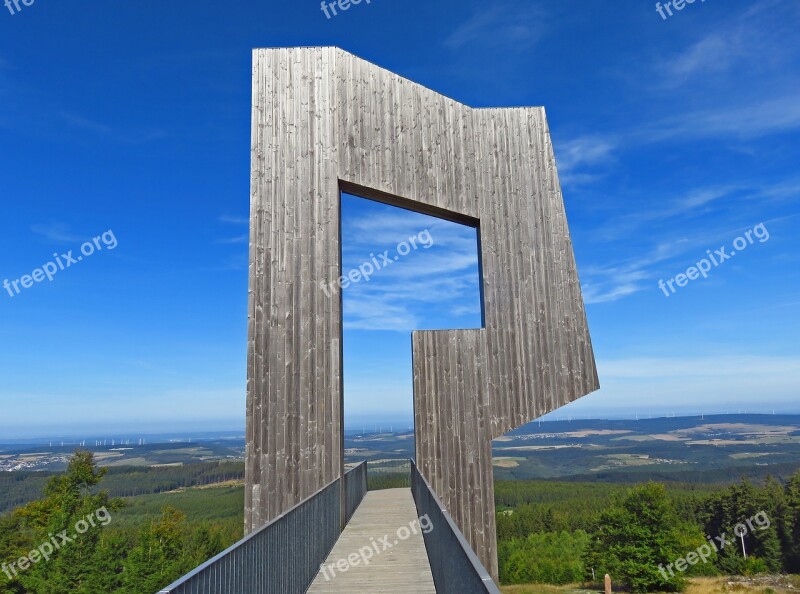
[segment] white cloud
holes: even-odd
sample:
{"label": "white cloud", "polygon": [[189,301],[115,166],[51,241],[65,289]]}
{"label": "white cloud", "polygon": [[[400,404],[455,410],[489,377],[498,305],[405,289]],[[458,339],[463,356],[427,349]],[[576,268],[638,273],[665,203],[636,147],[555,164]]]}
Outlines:
{"label": "white cloud", "polygon": [[600,164],[605,164],[613,160],[613,153],[617,145],[612,139],[588,135],[557,143],[555,149],[559,173],[571,172],[580,166],[592,166]]}
{"label": "white cloud", "polygon": [[389,299],[359,298],[349,298],[344,300],[344,312],[345,322],[344,326],[346,330],[370,330],[411,331],[419,327],[420,321],[410,310],[409,304],[392,304]]}
{"label": "white cloud", "polygon": [[[407,211],[398,211],[346,220],[343,256],[343,272],[344,276],[364,263],[372,263],[373,255],[381,264],[383,251],[387,249],[391,263],[375,271],[369,281],[362,280],[344,289],[345,329],[372,330],[409,331],[426,327],[441,321],[440,315],[461,315],[479,310],[478,263],[476,233],[474,229]],[[415,238],[417,247],[404,256],[397,255],[397,245],[402,242],[411,243],[408,238]],[[427,250],[420,238],[426,230],[433,244]]]}
{"label": "white cloud", "polygon": [[[226,245],[232,245],[245,244],[249,243],[249,233],[246,232],[233,236],[224,237],[216,240],[216,243]],[[219,216],[219,221],[224,224],[239,226],[249,226],[250,222],[250,218],[232,215],[224,214]]]}
{"label": "white cloud", "polygon": [[526,50],[538,43],[546,31],[546,15],[540,7],[529,4],[496,4],[484,8],[457,27],[452,33],[445,38],[444,45],[451,49],[458,50],[470,45],[500,49],[517,52]]}
{"label": "white cloud", "polygon": [[797,3],[790,0],[763,0],[747,7],[743,12],[735,11],[682,51],[678,50],[667,59],[661,57],[652,67],[661,87],[670,89],[689,84],[693,86],[725,84],[746,89],[746,77],[759,77],[785,74],[786,66],[790,65],[795,52],[793,43],[796,38],[796,19],[800,14],[797,8]]}
{"label": "white cloud", "polygon": [[677,87],[696,77],[705,76],[715,73],[722,73],[731,70],[738,60],[752,54],[752,44],[748,45],[744,36],[744,32],[739,29],[734,31],[716,31],[708,35],[688,48],[682,53],[671,57],[668,61],[659,63],[658,69],[663,71],[663,86],[670,88]]}
{"label": "white cloud", "polygon": [[36,234],[52,242],[65,244],[72,243],[81,243],[84,239],[72,233],[68,225],[58,222],[48,222],[50,223],[32,225],[30,229]]}
{"label": "white cloud", "polygon": [[153,128],[142,129],[134,127],[128,129],[124,129],[110,126],[104,123],[77,113],[65,111],[57,112],[57,117],[64,123],[71,127],[84,131],[88,131],[99,136],[105,137],[115,141],[127,144],[136,144],[145,143],[160,139],[166,135],[164,131],[159,129]]}
{"label": "white cloud", "polygon": [[800,92],[794,92],[787,95],[769,98],[756,98],[744,103],[732,106],[719,106],[691,111],[682,112],[656,122],[652,125],[643,127],[629,135],[628,139],[634,144],[643,144],[667,141],[686,141],[702,139],[723,138],[750,140],[774,134],[790,132],[800,128]]}
{"label": "white cloud", "polygon": [[225,214],[219,216],[219,221],[223,223],[229,224],[240,225],[249,225],[250,221],[248,217]]}
{"label": "white cloud", "polygon": [[237,236],[225,238],[217,240],[217,243],[222,244],[238,244],[249,243],[249,235],[246,234]]}
{"label": "white cloud", "polygon": [[615,267],[591,271],[595,274],[588,274],[588,279],[582,282],[583,299],[586,304],[597,304],[615,301],[641,291],[646,288],[644,281],[651,276],[647,271],[635,267],[627,268],[616,268]]}

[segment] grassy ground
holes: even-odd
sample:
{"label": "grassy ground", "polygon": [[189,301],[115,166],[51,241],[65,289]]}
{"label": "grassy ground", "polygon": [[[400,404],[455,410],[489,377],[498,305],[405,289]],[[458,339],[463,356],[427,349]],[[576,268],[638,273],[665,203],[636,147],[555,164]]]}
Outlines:
{"label": "grassy ground", "polygon": [[686,594],[727,594],[731,593],[744,594],[787,594],[793,592],[797,592],[800,587],[800,576],[757,576],[748,578],[743,577],[727,578],[699,578],[693,580]]}
{"label": "grassy ground", "polygon": [[[684,594],[796,594],[800,589],[800,576],[758,576],[747,578],[743,577],[725,578],[697,578],[693,579]],[[594,594],[598,590],[586,590],[577,585],[559,587],[544,585],[526,585],[522,586],[505,586],[501,587],[502,594]]]}
{"label": "grassy ground", "polygon": [[532,584],[534,585],[524,585],[502,586],[500,589],[503,594],[591,594],[595,594],[596,590],[581,589],[579,585],[563,586],[555,586]]}
{"label": "grassy ground", "polygon": [[115,527],[140,527],[161,516],[162,510],[165,506],[171,506],[185,513],[190,521],[233,522],[243,526],[244,490],[242,486],[216,486],[199,488],[195,487],[175,492],[124,498],[126,506],[115,514],[113,520]]}

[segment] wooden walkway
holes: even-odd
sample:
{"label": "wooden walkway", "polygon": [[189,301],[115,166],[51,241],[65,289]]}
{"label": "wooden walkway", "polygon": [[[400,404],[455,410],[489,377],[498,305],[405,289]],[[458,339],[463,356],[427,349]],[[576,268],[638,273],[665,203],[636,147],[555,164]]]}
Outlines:
{"label": "wooden walkway", "polygon": [[[416,509],[410,489],[391,489],[369,492],[340,537],[307,594],[321,594],[338,593],[357,594],[364,593],[387,594],[391,593],[436,594],[423,537],[417,517]],[[369,557],[367,566],[362,560],[362,556]]]}

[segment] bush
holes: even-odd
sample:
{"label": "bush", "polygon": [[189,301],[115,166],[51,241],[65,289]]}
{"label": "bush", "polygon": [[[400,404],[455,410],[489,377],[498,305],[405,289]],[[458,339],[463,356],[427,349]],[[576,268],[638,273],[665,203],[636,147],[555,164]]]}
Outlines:
{"label": "bush", "polygon": [[746,558],[748,559],[741,564],[741,573],[746,576],[752,576],[758,574],[770,573],[770,569],[766,561],[753,556]]}
{"label": "bush", "polygon": [[500,579],[503,584],[515,584],[541,583],[562,585],[581,581],[584,574],[583,555],[589,542],[587,533],[579,530],[575,532],[547,533],[532,534],[525,538],[516,538],[501,542],[499,546],[500,570]]}

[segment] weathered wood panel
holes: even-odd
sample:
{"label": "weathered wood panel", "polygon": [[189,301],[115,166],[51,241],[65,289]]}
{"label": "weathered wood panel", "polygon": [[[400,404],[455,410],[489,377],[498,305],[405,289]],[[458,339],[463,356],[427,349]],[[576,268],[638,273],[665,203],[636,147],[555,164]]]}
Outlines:
{"label": "weathered wood panel", "polygon": [[331,283],[339,275],[339,202],[335,141],[335,50],[281,49],[255,52],[253,64],[253,94],[247,427],[245,521],[248,532],[269,521],[341,475],[341,295],[321,290],[321,282]]}
{"label": "weathered wood panel", "polygon": [[553,151],[543,108],[474,109],[478,166],[485,311],[489,358],[488,365],[492,414],[492,434],[494,438],[597,389],[599,385]]}
{"label": "weathered wood panel", "polygon": [[484,563],[496,577],[496,545],[490,440],[599,387],[546,117],[542,108],[472,109],[336,48],[256,50],[254,54],[252,210],[249,331],[246,523],[251,530],[339,476],[342,471],[341,296],[338,289],[321,290],[339,275],[339,188],[479,226],[486,328],[478,331],[416,332],[413,340],[417,462]]}
{"label": "weathered wood panel", "polygon": [[490,426],[489,421],[490,403],[486,361],[486,330],[422,331],[413,333],[415,426],[417,435],[416,454],[420,469],[468,541],[492,576],[498,576]]}

